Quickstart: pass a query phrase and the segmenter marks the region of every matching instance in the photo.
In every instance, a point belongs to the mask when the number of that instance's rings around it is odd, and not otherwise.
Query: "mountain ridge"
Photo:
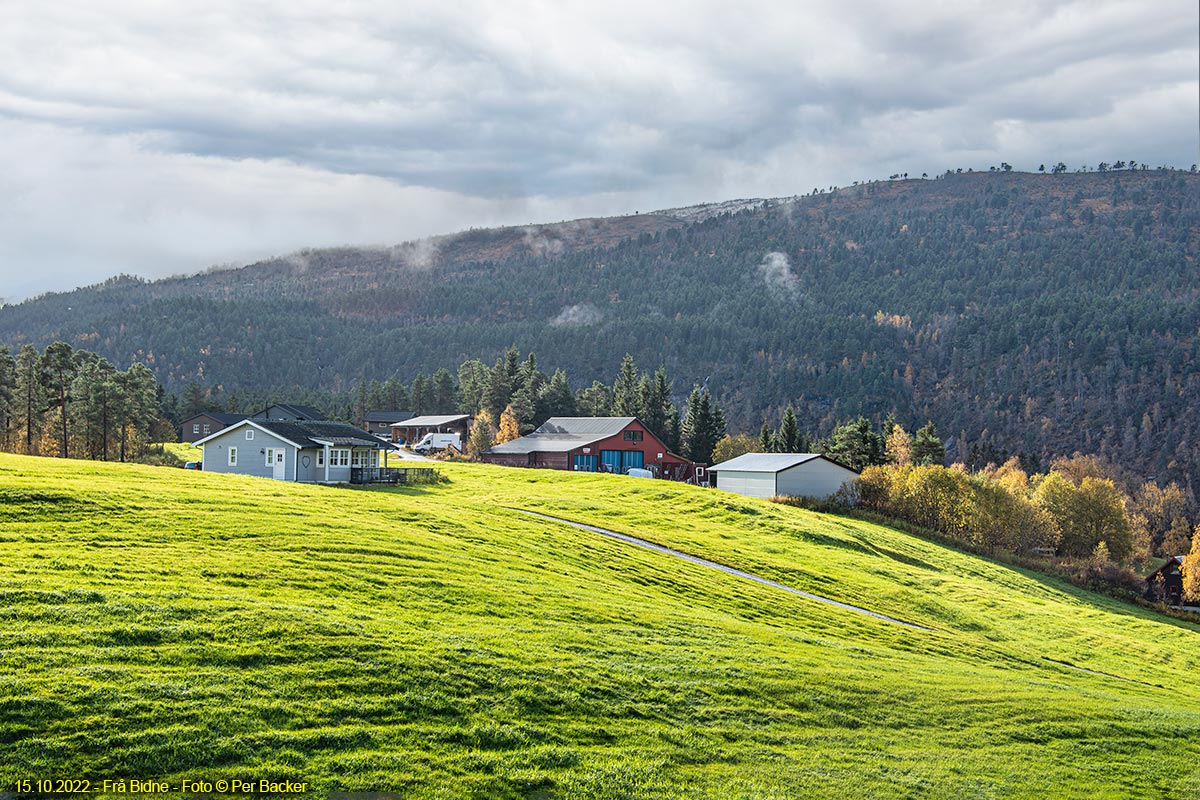
[[[1141,472],[1190,481],[1200,460],[1199,313],[1195,261],[1200,249],[1200,176],[1171,169],[1049,175],[996,172],[865,183],[831,192],[710,204],[645,214],[470,231],[388,247],[309,250],[229,270],[152,282],[121,279],[0,309],[0,342],[43,345],[58,338],[99,352],[117,363],[143,359],[173,391],[192,380],[228,388],[305,387],[344,392],[356,380],[452,369],[468,358],[492,359],[511,344],[536,353],[544,366],[566,368],[577,386],[610,377],[625,351],[646,367],[667,366],[678,395],[708,379],[736,427],[750,432],[791,402],[815,434],[861,412],[878,420],[891,411],[907,426],[932,419],[965,450],[971,445],[1046,456],[1078,450],[1098,452]]]

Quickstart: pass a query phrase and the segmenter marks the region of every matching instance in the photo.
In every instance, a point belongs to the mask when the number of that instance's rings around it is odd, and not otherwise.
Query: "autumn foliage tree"
[[[495,436],[495,444],[500,444],[514,440],[520,437],[520,425],[512,405],[506,406],[500,417],[500,421],[498,430]]]

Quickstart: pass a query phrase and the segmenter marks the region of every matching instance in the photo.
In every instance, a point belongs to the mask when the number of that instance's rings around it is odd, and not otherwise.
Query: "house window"
[[[643,431],[637,430],[626,430],[623,437],[624,441],[639,442],[643,440]]]
[[[325,463],[325,452],[323,448],[317,452],[317,463],[316,461],[318,467],[323,467]]]
[[[275,450],[272,448],[267,448],[265,452],[266,454],[265,458],[265,462],[266,466],[271,466],[274,464],[274,460]]]
[[[350,449],[335,449],[330,451],[330,465],[334,466],[345,467],[350,465]]]
[[[254,439],[254,430],[248,429],[245,434],[245,440],[249,441]]]
[[[228,466],[237,466],[237,447],[230,447],[228,453]]]
[[[363,459],[364,453],[361,451],[352,451],[352,459],[351,463],[352,467],[359,468],[364,466]]]
[[[211,426],[208,424],[204,424],[203,427],[203,431],[204,435],[209,435],[211,431]]]
[[[193,435],[198,435],[200,432],[200,423],[196,423],[192,425],[192,431]]]

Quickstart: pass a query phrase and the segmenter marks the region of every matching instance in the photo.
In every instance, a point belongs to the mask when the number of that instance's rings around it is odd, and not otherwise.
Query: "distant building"
[[[324,413],[316,409],[302,405],[282,403],[276,403],[248,417],[254,420],[283,421],[316,421],[328,419]]]
[[[442,433],[459,434],[462,442],[466,442],[471,421],[471,416],[464,414],[456,415],[432,415],[418,416],[394,423],[389,426],[392,432],[392,441],[398,444],[406,443],[411,444],[418,441],[428,433]]]
[[[413,411],[395,410],[373,410],[366,413],[362,428],[375,435],[389,439],[393,438],[391,424],[402,422],[413,418],[417,415]]]
[[[379,470],[380,452],[391,449],[390,444],[351,424],[318,420],[302,420],[284,421],[245,419],[196,442],[203,450],[203,469],[207,472],[244,474],[290,481],[322,483],[357,482],[355,470]]]
[[[481,455],[482,461],[510,466],[546,468],[587,472],[606,472],[626,474],[632,469],[646,469],[658,477],[677,480],[694,480],[703,476],[703,467],[669,452],[665,445],[635,417],[553,417],[527,436],[494,446]]]
[[[180,436],[179,441],[193,443],[222,429],[247,418],[246,414],[232,414],[211,411],[203,412],[183,421],[180,427]]]
[[[792,496],[827,498],[837,493],[840,488],[858,477],[857,472],[834,462],[820,454],[804,453],[750,453],[713,465],[708,471],[716,475],[715,485],[719,489],[753,497]]]
[[[1164,602],[1170,605],[1177,605],[1181,603],[1183,596],[1183,576],[1182,572],[1183,556],[1175,556],[1167,559],[1165,563],[1146,578],[1146,585],[1145,598],[1154,602]]]

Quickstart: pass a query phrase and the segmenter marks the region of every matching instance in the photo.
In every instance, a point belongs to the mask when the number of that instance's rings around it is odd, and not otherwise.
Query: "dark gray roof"
[[[251,418],[257,420],[268,420],[275,419],[281,416],[304,421],[318,421],[327,419],[325,414],[319,410],[302,405],[286,403],[275,403],[256,413]]]
[[[226,425],[231,425],[248,418],[247,414],[239,414],[211,411],[204,411],[184,421],[183,424],[186,424],[192,420],[201,417],[208,417],[216,420]]]
[[[523,437],[493,446],[486,452],[494,454],[522,455],[537,452],[566,452],[589,445],[617,434],[634,421],[635,417],[552,417],[533,432]]]
[[[401,422],[412,418],[416,416],[415,412],[402,410],[374,410],[366,412],[365,421],[369,423],[390,423]]]
[[[786,469],[817,459],[821,459],[835,463],[820,454],[808,453],[748,453],[709,467],[709,471],[728,472],[764,472],[777,473]]]
[[[369,433],[348,423],[305,420],[297,421],[254,420],[253,424],[278,436],[303,447],[319,447],[325,442],[341,446],[366,446],[384,449],[391,449],[392,445]]]

